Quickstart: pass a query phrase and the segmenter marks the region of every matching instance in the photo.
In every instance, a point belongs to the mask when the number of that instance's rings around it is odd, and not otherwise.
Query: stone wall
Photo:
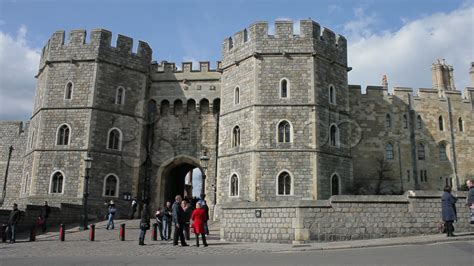
[[[51,207],[51,212],[47,222],[47,226],[55,226],[61,224],[67,224],[76,223],[80,221],[80,217],[82,210],[82,206],[71,204],[63,203],[59,205],[61,207]],[[19,208],[21,212],[21,217],[18,230],[23,231],[29,230],[33,224],[35,225],[37,217],[40,215],[42,206],[38,205],[26,205],[25,209]],[[7,224],[11,209],[4,209],[0,211],[0,224]]]
[[[276,242],[284,243],[295,242],[353,240],[379,238],[439,233],[438,224],[441,220],[441,192],[433,191],[410,191],[400,196],[333,196],[328,200],[315,201],[257,202],[236,202],[229,204],[223,204],[221,212],[221,239],[231,241]],[[465,204],[466,192],[459,192],[457,205],[458,221],[455,225],[456,231],[466,231],[471,229],[468,220],[468,210]],[[258,212],[262,213],[261,218],[256,217]]]

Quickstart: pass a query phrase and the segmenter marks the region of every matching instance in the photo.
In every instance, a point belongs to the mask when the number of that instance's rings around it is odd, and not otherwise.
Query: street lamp
[[[7,163],[5,174],[3,187],[2,196],[0,204],[3,205],[4,200],[6,195],[6,187],[8,175],[10,162],[12,151],[13,153],[14,147],[12,145],[9,147],[9,151]]]
[[[204,194],[205,192],[205,185],[206,173],[209,161],[210,160],[208,156],[207,155],[207,150],[205,150],[204,149],[203,154],[200,158],[201,165],[203,169],[202,177],[202,181],[201,194]]]
[[[87,211],[88,193],[89,175],[93,159],[90,155],[90,152],[88,152],[86,158],[84,158],[85,167],[86,171],[85,178],[85,187],[83,191],[83,197],[82,202],[83,206],[82,221],[80,228],[82,230],[88,230],[88,215]]]

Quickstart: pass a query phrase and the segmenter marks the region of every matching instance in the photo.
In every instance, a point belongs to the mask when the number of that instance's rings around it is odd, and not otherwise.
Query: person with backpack
[[[116,213],[116,208],[114,203],[112,199],[107,206],[108,206],[108,211],[107,218],[108,220],[106,228],[107,230],[112,229],[114,229],[114,222],[113,220]]]

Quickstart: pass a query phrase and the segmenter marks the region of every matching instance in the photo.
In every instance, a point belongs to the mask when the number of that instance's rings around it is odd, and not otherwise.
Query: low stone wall
[[[57,207],[51,207],[51,212],[47,222],[48,226],[54,225],[76,223],[80,221],[80,217],[82,209],[82,206],[72,204],[62,203],[59,208]],[[19,231],[29,230],[31,226],[35,224],[37,218],[40,214],[41,210],[41,206],[35,205],[27,205],[25,209],[23,210],[20,209],[22,214],[18,228]],[[7,224],[8,218],[9,218],[10,210],[0,210],[0,224]]]
[[[232,241],[275,242],[287,243],[292,242],[353,240],[439,233],[438,225],[441,221],[441,199],[442,192],[432,191],[410,191],[400,196],[333,196],[329,200],[311,201],[265,202],[240,202],[221,205],[221,239]],[[455,225],[456,231],[467,231],[471,229],[468,219],[468,209],[465,205],[466,192],[455,192],[458,197],[457,207],[458,221]]]

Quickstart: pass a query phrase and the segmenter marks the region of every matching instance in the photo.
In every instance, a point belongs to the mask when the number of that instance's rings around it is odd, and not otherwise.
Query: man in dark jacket
[[[41,209],[42,228],[43,233],[46,232],[47,227],[46,226],[47,221],[49,217],[51,210],[51,208],[49,206],[47,201],[45,201],[44,204]]]
[[[10,244],[15,243],[16,239],[16,229],[18,222],[19,222],[21,213],[20,212],[16,203],[13,204],[13,209],[10,214],[8,222],[8,227],[7,229],[10,235]]]
[[[180,195],[175,196],[175,202],[172,207],[172,217],[175,228],[173,240],[173,245],[176,246],[178,245],[178,236],[181,242],[181,247],[188,246],[188,245],[185,241],[185,239],[183,231],[185,225],[184,220],[184,211],[181,207],[181,203],[182,199]]]
[[[470,211],[470,223],[473,224],[474,224],[474,180],[472,179],[470,179],[466,181],[466,185],[468,186],[469,190],[467,199],[466,204],[468,207]]]
[[[144,207],[141,215],[140,226],[141,232],[139,238],[139,245],[145,245],[144,242],[146,232],[150,227],[150,218],[148,204],[144,204]]]

